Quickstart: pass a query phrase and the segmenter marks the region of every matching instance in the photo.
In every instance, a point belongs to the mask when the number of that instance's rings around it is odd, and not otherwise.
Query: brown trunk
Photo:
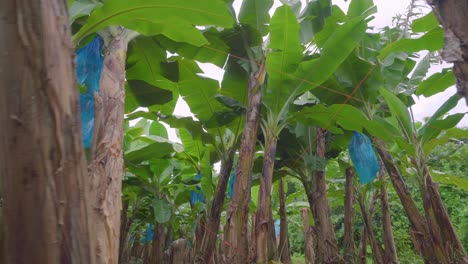
[[[90,179],[93,214],[93,221],[95,225],[96,243],[96,253],[98,263],[118,263],[120,223],[122,177],[124,173],[123,154],[122,148],[124,131],[123,129],[125,92],[124,88],[125,80],[125,65],[127,45],[127,40],[123,34],[119,34],[110,41],[104,59],[99,91],[95,96],[95,120],[91,153]]]
[[[271,260],[273,260],[277,261],[278,259],[278,251],[277,253],[278,245],[278,241],[275,234],[274,224],[275,220],[273,219],[273,215],[271,210],[270,212],[269,229],[268,233],[269,237],[267,241],[268,243],[268,250],[269,256],[267,257]]]
[[[90,209],[88,205],[87,175],[84,151],[81,134],[78,95],[73,63],[74,49],[72,45],[65,1],[50,0],[34,1],[22,1],[6,0],[0,2],[0,114],[0,173],[3,201],[3,228],[5,244],[4,258],[0,263],[96,263],[92,252],[95,239],[88,217]]]
[[[441,241],[434,241],[426,221],[419,211],[398,169],[394,163],[392,157],[388,151],[385,143],[377,138],[373,139],[379,154],[384,164],[389,175],[394,188],[402,204],[410,222],[410,234],[415,247],[423,257],[427,263],[450,263],[445,255],[443,249],[441,246]]]
[[[156,224],[154,227],[154,235],[152,248],[151,252],[151,264],[161,264],[166,263],[165,260],[164,255],[164,251],[166,247],[165,242],[165,228],[163,224]]]
[[[124,202],[123,200],[123,207],[121,211],[121,225],[120,229],[119,250],[119,263],[123,263],[125,261],[124,256],[124,252],[127,245],[127,237],[130,226],[130,221],[128,221],[128,216],[129,200],[125,200]]]
[[[225,240],[226,240],[224,251],[225,255],[225,262],[230,263],[238,264],[248,262],[248,251],[249,247],[247,238],[248,234],[247,227],[248,225],[249,207],[251,196],[251,175],[253,164],[261,106],[261,90],[254,74],[251,74],[249,85],[249,103],[246,115],[246,122],[244,128],[240,146],[238,163],[236,169],[235,181],[233,195],[232,199],[228,207],[226,214]],[[261,67],[260,71],[264,71],[264,67]]]
[[[301,210],[301,214],[303,222],[304,240],[304,246],[305,264],[314,264],[316,259],[315,252],[315,236],[313,228],[310,226],[309,221],[309,209],[307,208],[302,208]]]
[[[342,263],[342,261],[337,244],[333,226],[332,224],[330,212],[330,206],[326,194],[326,189],[325,171],[318,171],[314,173],[313,187],[314,187],[312,210],[315,222],[315,229],[317,236],[317,241],[321,241],[317,245],[317,262],[322,263]],[[326,130],[318,128],[316,137],[317,145],[317,157],[321,158],[325,158],[326,144]]]
[[[266,142],[262,173],[260,180],[260,188],[258,196],[258,204],[256,214],[256,221],[255,225],[256,233],[256,257],[257,263],[268,263],[274,252],[269,252],[268,246],[270,235],[269,233],[273,227],[270,219],[272,214],[271,207],[271,195],[272,181],[276,151],[277,137],[271,134],[266,136]]]
[[[288,231],[288,226],[285,201],[286,197],[284,189],[283,179],[282,176],[279,180],[279,188],[280,208],[279,212],[280,218],[280,236],[278,248],[279,259],[282,263],[287,264],[291,264],[291,258],[289,238]]]
[[[468,30],[466,26],[466,22],[468,19],[468,1],[450,0],[439,1],[431,0],[426,1],[432,6],[433,10],[444,29],[444,48],[442,54],[442,58],[449,63],[454,63],[453,69],[457,82],[457,89],[459,94],[465,97],[467,105],[468,103],[468,49],[466,46],[466,41],[468,38]]]
[[[366,229],[367,238],[371,246],[373,254],[374,263],[381,264],[385,264],[384,256],[384,252],[383,249],[380,244],[375,237],[373,232],[372,219],[368,213],[362,200],[363,199],[360,199],[359,204]]]
[[[424,203],[426,212],[434,219],[438,226],[440,231],[440,235],[445,252],[446,250],[446,255],[450,257],[451,263],[458,263],[462,261],[468,262],[468,257],[466,254],[462,244],[454,228],[440,195],[438,184],[433,181],[429,169],[423,160],[422,165],[423,179],[425,179],[424,190]]]
[[[249,259],[255,259],[256,253],[256,232],[255,228],[256,216],[254,212],[251,217],[251,227],[250,231],[251,235],[249,241]]]
[[[215,194],[208,219],[208,224],[206,228],[201,246],[195,258],[195,263],[209,263],[215,250],[216,243],[217,239],[217,235],[220,223],[220,219],[227,187],[229,180],[234,161],[233,157],[234,155],[234,151],[231,152],[227,160],[223,161],[221,165],[221,170],[219,175],[219,179]]]
[[[205,213],[202,213],[198,218],[197,226],[196,226],[193,240],[192,241],[192,245],[189,251],[191,252],[190,256],[196,256],[197,252],[201,252],[201,248],[203,240],[203,238],[206,232],[212,232],[217,233],[217,229],[212,230],[211,227],[206,225],[207,221],[207,219]],[[195,259],[190,259],[190,263],[191,262],[195,263]],[[210,263],[208,262],[201,262],[204,263]]]
[[[147,243],[143,245],[143,253],[142,257],[143,261],[143,264],[151,264],[151,255],[152,249],[151,244]]]
[[[367,229],[365,225],[364,224],[362,228],[360,242],[358,250],[357,263],[362,264],[366,264],[367,262]]]
[[[368,231],[365,224],[364,224],[362,229],[360,243],[358,251],[359,250],[357,263],[367,264],[367,253]],[[378,195],[379,197],[378,192],[375,192],[372,198],[369,208],[369,212],[368,214],[371,219],[373,218],[375,210],[375,206],[377,201]]]
[[[190,263],[190,256],[186,239],[176,239],[171,245],[168,250],[168,259],[167,263],[172,264],[186,263]]]
[[[381,200],[382,222],[383,230],[383,240],[385,248],[385,263],[394,264],[399,263],[395,244],[391,222],[391,218],[388,199],[387,186],[385,180],[385,176],[384,165],[381,159],[379,159],[380,170],[379,171],[379,178],[383,183],[380,188],[381,194],[380,196]]]
[[[344,257],[345,263],[355,263],[356,257],[355,251],[355,247],[353,231],[353,217],[354,185],[353,186],[354,171],[352,167],[348,167],[346,170],[346,185],[345,189],[344,212]]]

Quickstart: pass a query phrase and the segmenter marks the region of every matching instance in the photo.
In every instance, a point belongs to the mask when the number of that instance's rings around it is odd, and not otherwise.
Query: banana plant
[[[270,196],[273,170],[275,160],[277,140],[283,128],[295,118],[299,118],[298,115],[289,111],[291,105],[299,96],[316,88],[331,77],[335,71],[355,49],[363,36],[367,27],[364,16],[358,16],[354,18],[338,18],[332,16],[328,21],[332,26],[336,26],[335,30],[327,36],[326,40],[320,38],[320,31],[309,44],[317,47],[316,52],[306,51],[306,57],[304,57],[304,47],[300,44],[299,33],[300,27],[296,16],[289,6],[285,5],[278,8],[272,18],[270,25],[271,34],[270,38],[269,51],[266,55],[266,64],[268,76],[268,83],[262,91],[265,110],[262,120],[261,126],[265,141],[265,153],[257,213],[256,219],[257,223],[257,260],[261,262],[271,258],[271,252],[267,253],[268,220],[271,214]],[[338,26],[339,19],[343,24]]]

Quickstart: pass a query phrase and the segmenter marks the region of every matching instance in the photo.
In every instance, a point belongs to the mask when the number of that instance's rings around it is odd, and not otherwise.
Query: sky
[[[405,14],[411,0],[373,0],[378,9],[374,19],[368,24],[377,29],[392,25],[392,19],[399,14]],[[428,98],[423,97],[425,96],[414,97],[416,104],[412,108],[414,116],[417,121],[423,121],[425,117],[430,117],[448,98],[456,92],[456,87],[451,87],[445,91]],[[211,64],[199,63],[204,72],[204,75],[214,79],[221,80],[225,71]],[[193,116],[188,106],[183,100],[179,100],[176,107],[174,114],[182,116]],[[456,108],[449,112],[450,114],[457,113],[466,113],[468,110],[465,100],[461,99]],[[342,10],[346,12],[350,1],[337,0],[332,3],[338,5]],[[423,6],[416,9],[421,13],[428,13],[430,9],[423,0],[417,3]],[[430,73],[440,72],[443,67],[450,67],[449,63],[442,66],[438,65],[431,67]],[[283,5],[279,0],[275,0],[273,6],[270,11],[271,16],[277,7]],[[468,116],[467,116],[457,125],[460,127],[468,127]],[[235,0],[233,6],[238,11],[243,0]],[[171,140],[179,141],[174,134],[169,136]],[[304,6],[306,0],[301,0]]]

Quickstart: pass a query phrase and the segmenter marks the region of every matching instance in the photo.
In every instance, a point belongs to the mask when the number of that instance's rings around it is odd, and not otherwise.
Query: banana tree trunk
[[[253,165],[255,148],[260,117],[261,103],[261,90],[255,80],[255,75],[252,73],[249,85],[249,96],[248,109],[246,115],[246,122],[244,128],[240,146],[238,163],[236,169],[235,181],[234,185],[233,196],[226,213],[226,218],[225,237],[226,243],[223,243],[224,248],[223,252],[227,263],[239,264],[248,262],[249,258],[248,229],[249,206],[251,197],[251,176]]]
[[[367,229],[365,225],[362,227],[361,234],[360,243],[358,249],[357,263],[362,264],[366,264],[367,262]]]
[[[266,136],[266,143],[263,164],[262,175],[260,179],[260,188],[258,196],[258,204],[256,214],[256,221],[255,225],[256,235],[256,251],[257,255],[256,257],[257,263],[266,263],[273,258],[275,252],[269,252],[268,243],[271,243],[269,234],[274,227],[270,218],[272,217],[271,200],[272,179],[273,175],[277,142],[277,137],[271,133]]]
[[[362,229],[360,243],[358,250],[358,256],[357,263],[364,264],[368,263],[367,262],[367,252],[368,234],[368,230],[366,225],[364,224]],[[378,196],[378,192],[375,192],[371,200],[371,202],[369,206],[369,210],[368,214],[371,219],[373,218],[375,210],[375,206],[377,201]]]
[[[119,248],[119,259],[118,263],[122,263],[125,261],[124,258],[124,251],[126,251],[127,244],[127,237],[131,224],[131,220],[128,219],[129,200],[125,200],[123,203],[123,207],[121,211],[121,225],[120,229]]]
[[[280,216],[280,236],[278,248],[279,260],[284,264],[291,264],[291,258],[290,245],[288,231],[288,225],[287,218],[286,207],[285,203],[286,197],[284,189],[283,176],[279,180],[279,190],[280,208],[279,212]]]
[[[427,165],[423,161],[422,167],[423,177],[425,181],[423,193],[424,205],[426,215],[430,216],[432,220],[431,222],[436,222],[440,233],[440,237],[443,242],[443,246],[447,256],[449,256],[451,263],[458,263],[463,261],[468,262],[468,257],[460,240],[454,228],[440,195],[438,184],[433,181],[432,176]]]
[[[220,223],[220,219],[225,196],[228,183],[234,160],[234,151],[232,151],[227,159],[222,162],[221,166],[221,170],[219,175],[219,179],[214,198],[212,204],[210,212],[208,216],[208,224],[205,231],[200,249],[197,253],[195,259],[195,263],[210,263],[215,249],[217,239],[217,235]]]
[[[304,242],[304,246],[305,264],[314,264],[316,258],[315,253],[316,243],[315,238],[315,234],[313,228],[310,226],[309,221],[309,209],[307,208],[302,208],[301,210],[301,214],[303,222]]]
[[[161,264],[166,263],[165,254],[164,256],[164,251],[166,247],[165,240],[165,229],[164,224],[159,224],[159,223],[154,225],[154,235],[153,242],[150,260],[151,258],[151,264]]]
[[[344,257],[345,263],[355,263],[356,259],[354,238],[353,231],[353,212],[354,190],[353,180],[354,176],[354,171],[351,166],[346,169],[346,185],[345,189],[344,210]]]
[[[379,178],[383,183],[380,188],[381,196],[380,194],[381,204],[382,217],[383,235],[383,240],[385,248],[385,262],[391,264],[398,264],[399,262],[397,254],[396,249],[391,222],[391,217],[389,207],[387,187],[385,183],[385,177],[384,165],[381,159],[379,159],[380,170],[379,171]]]
[[[390,177],[393,186],[402,204],[410,223],[410,233],[414,245],[417,250],[423,257],[426,263],[449,263],[448,256],[446,256],[440,240],[435,240],[430,231],[426,220],[419,211],[398,169],[394,163],[392,157],[388,151],[386,144],[382,141],[376,138],[373,138],[377,150],[383,162]]]
[[[315,229],[317,236],[317,241],[321,241],[317,245],[317,253],[316,255],[318,263],[342,263],[343,261],[340,255],[331,218],[330,207],[326,194],[326,186],[325,171],[318,171],[313,174],[314,189],[312,197],[308,200],[312,202],[311,207],[315,222]],[[324,159],[326,150],[326,130],[319,128],[318,127],[316,135],[317,148],[316,153],[317,157]]]
[[[96,263],[93,251],[93,244],[96,239],[88,218],[90,210],[87,186],[87,172],[80,125],[79,102],[73,60],[74,56],[65,1],[49,0],[35,1],[27,0],[19,1],[0,1],[0,101],[0,169],[3,204],[4,259],[0,259],[0,263]]]
[[[465,27],[468,13],[468,1],[450,0],[439,1],[433,0],[427,0],[428,4],[432,7],[435,14],[444,29],[444,48],[442,54],[442,58],[447,62],[454,64],[453,69],[457,82],[457,89],[459,94],[465,97],[466,102],[468,105],[468,51],[465,46],[466,41],[468,38],[468,29]]]
[[[98,263],[118,263],[120,225],[121,193],[122,177],[124,173],[123,150],[123,139],[124,133],[123,124],[124,120],[125,80],[125,65],[127,46],[127,41],[122,31],[110,41],[104,59],[99,91],[95,96],[95,118],[91,156],[90,180],[93,214],[93,221],[95,225],[95,233],[97,237],[96,254]]]
[[[381,264],[386,264],[385,260],[384,259],[384,251],[383,249],[377,240],[374,235],[372,223],[372,219],[366,209],[362,200],[361,201],[360,199],[359,204],[363,218],[366,229],[367,238],[371,246],[373,254],[374,263]]]

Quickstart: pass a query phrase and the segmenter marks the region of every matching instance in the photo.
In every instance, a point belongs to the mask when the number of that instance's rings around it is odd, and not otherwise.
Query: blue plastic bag
[[[371,183],[379,170],[379,164],[376,156],[371,142],[369,138],[365,135],[361,133],[354,131],[352,139],[349,145],[349,152],[353,163],[358,175],[361,184]]]
[[[236,172],[235,167],[231,175],[229,180],[228,197],[231,198],[232,198],[234,185],[235,179],[235,174]]]
[[[80,112],[82,127],[82,131],[83,141],[85,148],[90,148],[92,140],[92,136],[94,125],[94,93],[99,91],[99,85],[103,62],[102,48],[103,44],[103,40],[97,35],[91,42],[77,51],[76,62],[76,72],[78,81],[80,85],[85,85],[87,91],[83,94],[80,94]]]
[[[279,235],[280,231],[280,223],[281,223],[279,219],[276,219],[274,223],[275,238],[276,237]]]
[[[153,241],[154,237],[154,226],[152,224],[148,224],[148,225],[147,229],[145,233],[145,237],[140,240],[141,243],[145,244]]]
[[[190,193],[190,203],[192,207],[198,202],[205,203],[205,196],[202,189],[201,190],[200,186],[196,186],[196,190],[191,190]],[[199,171],[194,178],[196,180],[201,180],[201,175]]]
[[[102,70],[103,62],[102,48],[104,43],[102,38],[96,34],[96,37],[88,44],[77,51],[76,62],[76,70],[78,81],[81,85],[85,85],[87,89],[86,93],[93,93],[99,91],[99,83]]]

